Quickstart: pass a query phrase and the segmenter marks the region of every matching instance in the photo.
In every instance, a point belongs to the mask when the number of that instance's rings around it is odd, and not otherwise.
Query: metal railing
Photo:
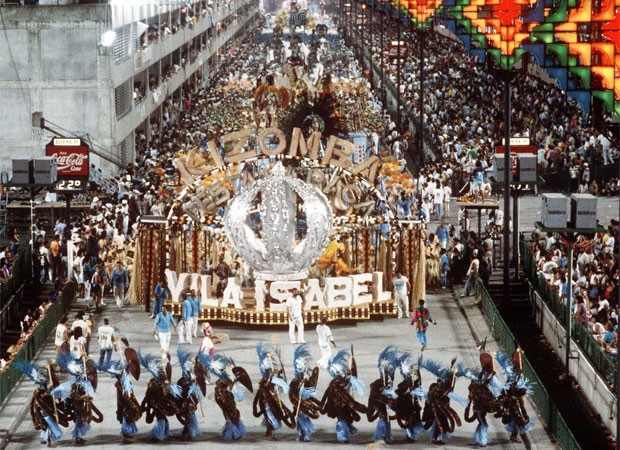
[[[563,450],[578,450],[581,448],[559,411],[549,396],[544,386],[526,356],[523,357],[524,376],[532,382],[533,393],[530,397],[536,405],[549,430],[555,438],[560,446]],[[492,325],[493,332],[506,352],[510,354],[515,350],[514,342],[515,338],[507,325],[501,316],[490,295],[481,282],[478,282],[477,291],[481,297],[483,310]]]
[[[21,245],[18,250],[13,262],[13,267],[11,277],[8,282],[0,287],[0,308],[3,308],[8,305],[14,295],[22,286],[25,280],[30,277],[31,263],[31,254],[29,245]]]
[[[26,360],[32,360],[46,342],[50,334],[67,311],[74,299],[76,294],[76,289],[73,282],[68,282],[63,288],[61,293],[52,306],[49,307],[44,316],[21,347],[13,361]],[[0,374],[0,405],[4,402],[13,388],[22,376],[21,372],[10,363],[7,368]]]
[[[617,369],[615,361],[604,350],[600,343],[596,340],[587,327],[573,321],[571,329],[571,336],[578,344],[598,373],[605,379],[608,384],[613,384],[617,378]],[[566,325],[566,310],[567,306],[560,300],[557,292],[551,290],[543,274],[537,272],[536,264],[531,247],[524,241],[520,241],[521,250],[521,254],[523,258],[523,269],[529,281],[539,295],[548,306],[554,314],[557,320],[565,327]]]

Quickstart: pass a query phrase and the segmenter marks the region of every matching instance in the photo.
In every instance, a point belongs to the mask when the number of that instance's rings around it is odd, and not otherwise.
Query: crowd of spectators
[[[485,66],[469,56],[460,41],[437,32],[423,34],[425,42],[424,116],[426,144],[439,158],[443,166],[458,174],[464,173],[469,177],[473,169],[472,162],[480,161],[484,168],[491,167],[496,143],[503,139],[503,86]],[[613,115],[605,114],[603,127],[597,130],[584,120],[576,102],[554,85],[528,73],[518,73],[511,84],[512,111],[511,116],[511,136],[529,137],[538,150],[538,162],[542,171],[571,170],[571,191],[576,192],[582,183],[590,190],[595,178],[589,174],[593,167],[610,164],[618,160],[620,146],[609,130]],[[401,63],[401,86],[396,88],[398,77],[396,59],[389,59],[387,48],[383,48],[385,77],[401,95],[401,110],[402,122],[399,137],[403,141],[410,124],[419,122],[419,56],[418,47],[420,35],[403,30],[402,39],[408,47],[408,55]],[[372,20],[374,30],[364,33],[364,49],[371,49],[374,65],[381,70],[381,41],[386,46],[397,39],[397,22],[386,17],[383,26],[387,34],[381,39],[380,20]],[[597,193],[607,195],[618,191],[618,179],[612,179],[592,189]]]
[[[618,305],[617,301],[618,295],[619,265],[620,223],[616,220],[612,220],[605,232],[600,232],[591,237],[579,234],[574,245],[574,258],[571,284],[573,299],[573,315],[576,321],[589,329],[606,351],[613,354],[617,353]],[[545,279],[551,291],[556,293],[558,301],[566,305],[568,292],[567,268],[569,264],[566,253],[567,243],[551,234],[546,235],[535,231],[532,236],[532,251],[539,275]]]

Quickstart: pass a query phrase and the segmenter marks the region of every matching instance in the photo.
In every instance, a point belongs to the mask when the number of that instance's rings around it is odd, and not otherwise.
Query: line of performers
[[[331,381],[322,396],[317,392],[319,371],[306,344],[300,345],[294,351],[292,379],[288,380],[278,347],[259,343],[257,350],[261,378],[255,392],[248,373],[230,358],[217,352],[192,354],[180,347],[176,350],[181,377],[173,383],[171,358],[138,353],[129,347],[123,349],[120,360],[112,360],[99,367],[90,359],[75,360],[70,353],[59,352],[58,357],[44,368],[24,361],[14,363],[37,385],[30,406],[30,412],[36,429],[41,431],[41,442],[53,448],[62,435],[61,427],[67,427],[74,421],[73,436],[77,444],[82,444],[91,424],[101,422],[104,417],[92,402],[97,385],[97,370],[116,378],[117,408],[116,415],[124,442],[130,442],[138,431],[137,422],[144,415],[148,424],[153,424],[150,435],[154,441],[163,441],[172,436],[167,418],[175,416],[182,426],[182,438],[192,439],[200,435],[197,417],[198,409],[204,417],[202,400],[206,395],[208,385],[215,381],[214,397],[226,420],[221,432],[222,439],[229,441],[242,439],[247,434],[236,402],[243,401],[245,390],[254,393],[253,416],[262,419],[267,438],[275,440],[275,431],[285,426],[297,431],[297,440],[310,441],[315,429],[312,421],[324,414],[336,421],[336,440],[346,444],[357,431],[355,424],[364,416],[376,425],[372,441],[395,442],[390,426],[393,419],[404,430],[406,439],[413,442],[428,430],[434,444],[440,445],[463,422],[451,404],[451,399],[465,406],[464,419],[468,422],[479,422],[472,439],[475,444],[485,447],[489,442],[487,415],[492,414],[505,424],[512,440],[517,442],[533,425],[527,413],[525,399],[531,392],[530,382],[523,376],[522,354],[519,348],[510,356],[497,351],[495,359],[503,369],[503,382],[494,369],[494,357],[482,350],[479,368],[468,368],[453,360],[448,368],[434,360],[420,357],[416,363],[410,354],[389,345],[378,357],[379,377],[370,384],[368,400],[362,404],[365,387],[358,377],[353,348],[340,350],[330,361],[327,368]],[[141,366],[151,375],[143,401],[138,403],[131,382],[140,378]],[[462,398],[453,392],[458,377],[470,379],[468,398]],[[437,377],[426,390],[422,387],[421,367]],[[65,383],[59,382],[54,363],[72,377]],[[397,372],[402,379],[397,383]]]

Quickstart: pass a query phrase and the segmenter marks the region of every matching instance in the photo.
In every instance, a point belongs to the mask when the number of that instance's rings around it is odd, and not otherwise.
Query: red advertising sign
[[[58,178],[69,177],[89,177],[89,148],[80,138],[54,138],[46,147],[46,156],[55,156],[57,160],[57,172]]]

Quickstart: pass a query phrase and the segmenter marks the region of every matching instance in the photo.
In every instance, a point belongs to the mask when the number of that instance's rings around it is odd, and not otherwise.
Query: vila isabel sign
[[[57,160],[57,171],[58,177],[88,177],[89,173],[89,148],[81,139],[73,138],[54,138],[46,147],[46,156],[55,156]]]

